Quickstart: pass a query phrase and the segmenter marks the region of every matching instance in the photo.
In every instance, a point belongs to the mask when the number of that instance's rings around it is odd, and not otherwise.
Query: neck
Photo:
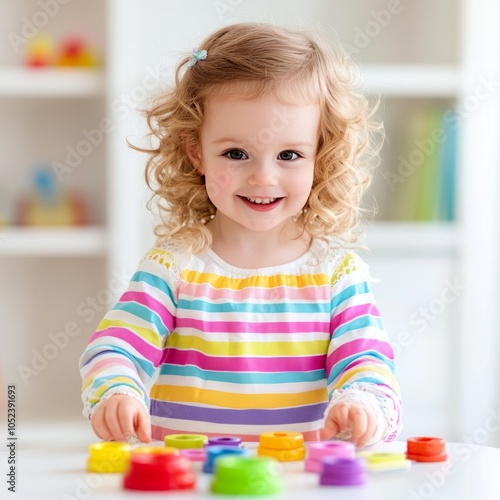
[[[227,263],[236,267],[251,269],[281,265],[292,261],[302,256],[310,248],[311,238],[307,233],[302,234],[299,226],[291,219],[282,227],[272,231],[261,232],[251,231],[236,224],[232,228],[228,227],[227,221],[224,221],[224,230],[222,230],[221,222],[217,216],[208,225],[213,237],[212,250]]]

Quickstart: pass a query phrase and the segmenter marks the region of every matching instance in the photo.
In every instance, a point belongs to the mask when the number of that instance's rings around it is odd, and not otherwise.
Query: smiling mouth
[[[239,197],[242,198],[246,200],[251,203],[261,205],[268,205],[273,203],[282,198],[257,198],[241,196]]]
[[[284,198],[282,197],[267,197],[257,198],[238,195],[240,199],[247,207],[256,212],[269,212],[273,210],[277,207]]]

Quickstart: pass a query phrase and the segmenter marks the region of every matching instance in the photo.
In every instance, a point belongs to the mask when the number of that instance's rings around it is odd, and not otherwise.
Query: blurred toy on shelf
[[[27,45],[27,53],[26,62],[28,66],[35,67],[45,67],[53,64],[54,44],[53,38],[48,33],[39,33],[30,40]]]
[[[64,40],[61,45],[60,54],[57,61],[57,66],[70,67],[68,66],[79,67],[93,67],[97,65],[96,58],[89,46],[84,39],[76,37],[72,37]]]
[[[30,40],[27,46],[26,60],[26,64],[31,67],[37,68],[53,66],[64,67],[75,67],[88,68],[98,66],[98,58],[88,42],[83,37],[75,36],[69,36],[63,39],[59,42],[54,41],[53,37],[49,33],[41,32]]]
[[[65,192],[58,188],[55,174],[50,166],[42,166],[34,169],[33,180],[33,186],[31,192],[21,196],[17,205],[16,221],[18,225],[41,226],[68,226],[83,225],[87,223],[86,210],[84,201],[80,194]]]

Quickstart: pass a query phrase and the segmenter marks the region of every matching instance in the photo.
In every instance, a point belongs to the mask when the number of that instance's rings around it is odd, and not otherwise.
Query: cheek
[[[223,169],[212,172],[206,176],[206,186],[207,192],[210,198],[215,198],[221,194],[225,190],[231,185],[232,177],[231,172],[226,169]]]
[[[294,184],[296,192],[302,192],[307,197],[311,190],[314,176],[314,172],[313,168],[312,168],[298,174],[294,179]]]

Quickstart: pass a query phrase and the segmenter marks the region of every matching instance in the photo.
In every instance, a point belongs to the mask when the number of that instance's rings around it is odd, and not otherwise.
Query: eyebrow
[[[245,142],[245,140],[241,140],[236,138],[230,137],[224,137],[213,141],[213,144],[232,143],[240,144]],[[286,148],[314,147],[312,143],[308,141],[302,142],[286,143],[282,146]],[[252,140],[253,141],[249,141],[253,143],[256,141]]]

